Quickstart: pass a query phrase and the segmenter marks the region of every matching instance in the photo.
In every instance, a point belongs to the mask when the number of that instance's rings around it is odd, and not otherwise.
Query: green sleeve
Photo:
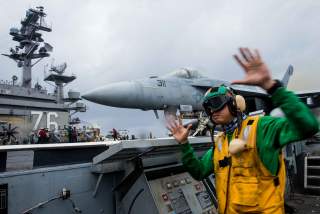
[[[257,133],[257,147],[260,158],[268,170],[274,175],[277,173],[279,163],[278,159],[279,153],[283,147],[289,143],[310,137],[318,132],[318,123],[315,117],[306,105],[303,104],[296,95],[284,88],[279,88],[271,97],[274,107],[280,107],[285,115],[283,118],[279,118],[268,116],[261,117],[258,122]]]
[[[203,158],[199,159],[195,156],[194,151],[190,144],[186,143],[181,145],[182,149],[182,161],[185,168],[190,174],[193,178],[197,180],[201,180],[206,177],[213,173],[213,163],[212,157],[213,159],[212,153],[212,149],[208,150],[202,157]]]

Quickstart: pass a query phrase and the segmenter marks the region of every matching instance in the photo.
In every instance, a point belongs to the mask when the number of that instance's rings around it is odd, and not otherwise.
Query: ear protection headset
[[[246,103],[244,97],[240,95],[235,95],[231,89],[229,90],[232,92],[232,96],[230,97],[231,99],[230,103],[228,103],[228,106],[231,113],[235,116],[237,115],[237,112],[244,112],[246,108]]]

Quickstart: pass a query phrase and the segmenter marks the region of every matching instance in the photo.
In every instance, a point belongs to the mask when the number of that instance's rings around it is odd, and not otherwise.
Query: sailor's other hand
[[[186,129],[182,124],[182,121],[180,117],[178,121],[173,119],[171,120],[167,120],[167,129],[170,130],[170,131],[175,139],[179,144],[183,144],[187,143],[189,133],[192,126],[193,125],[189,124]]]
[[[271,73],[267,66],[262,60],[258,51],[259,50],[256,50],[252,51],[247,48],[239,48],[240,52],[240,56],[236,55],[235,53],[234,57],[239,64],[244,70],[246,74],[245,78],[242,80],[238,80],[231,82],[234,84],[241,84],[256,85],[261,87],[266,90],[270,89],[275,83],[275,82],[276,81],[272,80]]]

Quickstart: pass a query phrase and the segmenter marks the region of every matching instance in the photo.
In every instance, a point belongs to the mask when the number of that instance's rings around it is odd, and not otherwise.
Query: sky
[[[259,49],[263,58],[271,70],[274,78],[281,78],[289,64],[294,65],[294,74],[290,80],[288,88],[295,91],[308,90],[319,90],[319,80],[320,32],[319,28],[320,14],[320,1],[304,0],[279,1],[273,0],[259,1],[201,0],[197,1],[179,0],[86,0],[70,1],[58,0],[52,1],[0,0],[0,53],[9,53],[9,49],[17,45],[8,33],[11,27],[20,27],[20,22],[28,8],[42,5],[47,13],[46,22],[52,26],[52,32],[43,34],[43,38],[54,47],[50,57],[43,60],[33,68],[33,83],[38,81],[50,91],[53,87],[42,81],[45,66],[53,61],[57,64],[67,62],[67,73],[76,75],[77,79],[66,87],[66,92],[70,89],[84,93],[92,89],[109,83],[166,74],[178,68],[186,67],[196,69],[206,76],[229,81],[242,78],[244,74],[232,57],[240,46]],[[113,108],[83,101],[88,107],[87,113],[76,114],[84,123],[99,125],[104,133],[113,128],[129,130],[131,134],[140,135],[151,132],[156,136],[163,136],[167,134],[163,119],[156,119],[152,111]],[[6,57],[0,56],[1,79],[8,80],[14,75],[21,77],[21,72],[13,61]]]

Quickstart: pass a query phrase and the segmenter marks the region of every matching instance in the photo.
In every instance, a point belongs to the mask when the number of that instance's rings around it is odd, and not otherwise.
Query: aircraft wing
[[[294,93],[296,94],[300,97],[305,97],[310,96],[315,97],[320,96],[320,91],[299,91]]]
[[[246,85],[238,84],[231,84],[230,82],[219,80],[212,80],[206,79],[204,80],[197,80],[192,82],[191,84],[193,87],[200,88],[206,90],[210,88],[213,88],[218,87],[223,84],[230,87],[236,91],[237,92],[241,94],[249,96],[256,95],[260,95],[264,96],[267,95],[266,91],[261,88],[262,87]]]
[[[241,92],[248,95],[259,95],[259,94],[264,96],[267,95],[268,95],[266,91],[260,87],[256,86],[247,85],[237,84],[232,84],[230,87],[235,90],[241,94]]]
[[[311,108],[320,107],[320,91],[301,91],[299,92],[295,92],[296,95],[305,103]]]
[[[205,89],[213,88],[218,87],[223,84],[227,86],[230,86],[230,83],[226,81],[218,80],[202,79],[204,80],[193,80],[191,84],[193,87]]]
[[[199,78],[201,79],[194,80],[191,85],[194,87],[203,88],[201,89],[206,89],[218,87],[222,84],[223,84],[230,87],[240,94],[244,95],[245,96],[268,96],[268,95],[265,90],[260,87],[256,86],[237,84],[232,84],[229,82],[221,80],[215,80],[207,78]],[[287,70],[284,75],[281,81],[285,87],[287,87],[289,80],[293,73],[293,66],[289,65]]]

